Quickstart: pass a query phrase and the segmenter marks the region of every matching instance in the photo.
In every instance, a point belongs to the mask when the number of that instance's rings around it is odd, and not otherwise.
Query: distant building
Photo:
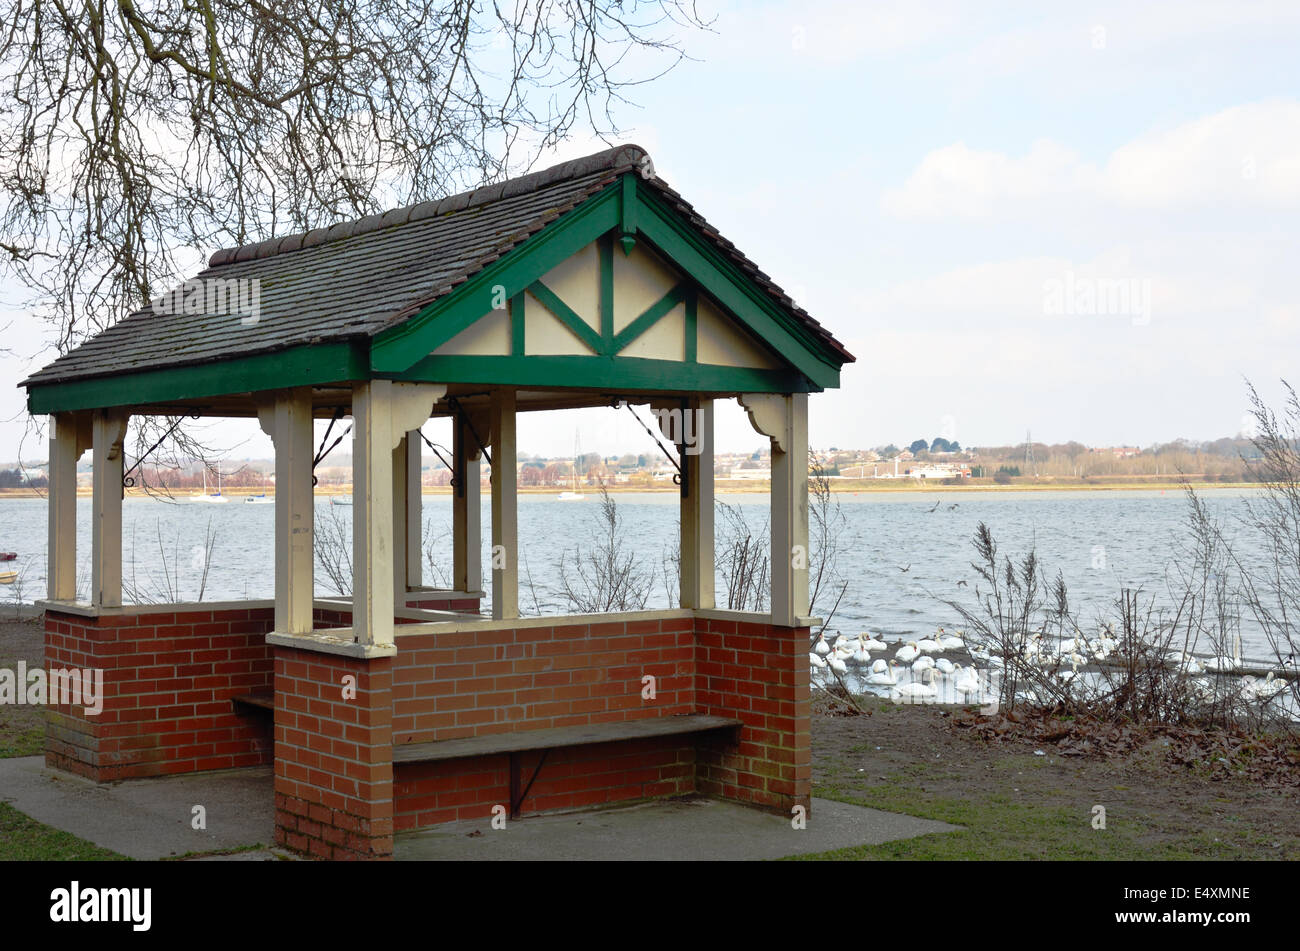
[[[970,478],[970,467],[947,463],[937,463],[911,467],[905,474],[914,479],[935,479]]]

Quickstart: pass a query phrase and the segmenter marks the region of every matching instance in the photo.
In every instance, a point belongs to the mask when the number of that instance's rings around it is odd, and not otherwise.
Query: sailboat
[[[202,494],[197,494],[192,497],[192,501],[206,503],[225,503],[229,500],[222,494],[219,468],[217,469],[218,481],[218,490],[214,493],[209,493],[206,478],[207,467],[203,467],[203,476],[204,484]]]
[[[558,497],[558,501],[580,501],[586,497],[578,491],[577,471],[578,461],[580,454],[580,445],[576,432],[575,434],[575,447],[572,468],[572,486],[571,490],[567,490],[560,493]]]

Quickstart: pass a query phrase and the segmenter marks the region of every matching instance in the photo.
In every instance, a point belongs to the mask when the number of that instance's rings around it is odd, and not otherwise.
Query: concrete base
[[[493,830],[490,820],[458,822],[395,836],[395,860],[760,860],[823,852],[846,847],[874,844],[957,829],[948,824],[816,798],[805,830],[793,830],[790,819],[721,800],[691,797],[598,810],[541,816],[511,821],[504,830]]]
[[[272,846],[274,830],[273,776],[269,766],[98,784],[69,773],[46,769],[43,756],[0,759],[0,799],[33,819],[135,859],[156,859],[193,853],[204,853],[258,845]],[[206,830],[191,828],[196,804],[205,807]],[[269,857],[263,853],[249,853],[233,857]]]
[[[395,836],[395,860],[760,860],[821,852],[954,830],[948,824],[816,798],[805,830],[793,830],[789,818],[717,799],[684,797],[610,808],[540,816],[510,821],[504,830],[493,830],[489,819],[451,823]],[[36,820],[132,858],[146,860],[271,844],[274,828],[272,769],[263,767],[97,784],[70,774],[46,769],[42,756],[0,759],[0,799]],[[213,859],[251,860],[287,857],[279,850],[266,848]],[[193,830],[191,821],[195,804],[206,807],[206,830]]]

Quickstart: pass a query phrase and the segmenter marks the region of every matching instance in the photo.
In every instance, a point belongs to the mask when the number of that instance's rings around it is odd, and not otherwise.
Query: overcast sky
[[[814,446],[868,446],[944,435],[970,445],[1075,439],[1099,446],[1222,436],[1242,431],[1247,377],[1276,405],[1281,377],[1297,378],[1300,308],[1295,289],[1300,268],[1300,3],[933,4],[803,2],[717,6],[716,32],[689,40],[693,61],[637,93],[639,108],[622,111],[623,137],[649,148],[660,174],[849,347],[859,361],[844,368],[841,390],[815,396],[809,405]],[[15,458],[25,419],[18,380],[45,361],[44,333],[21,311],[21,288],[0,287],[0,326],[18,358],[0,360],[0,460]],[[577,429],[585,451],[646,451],[646,435],[610,410],[532,417],[520,426],[521,450],[567,454]],[[269,456],[269,445],[246,425],[222,424],[213,431],[244,456]],[[757,447],[759,441],[737,410],[720,413],[719,448]],[[588,139],[566,145],[557,160],[602,147]],[[40,459],[44,449],[28,443],[23,456]]]

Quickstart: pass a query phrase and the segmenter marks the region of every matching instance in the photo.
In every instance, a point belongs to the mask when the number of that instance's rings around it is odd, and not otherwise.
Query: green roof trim
[[[198,399],[319,383],[364,380],[370,376],[365,344],[329,343],[296,347],[284,351],[251,355],[233,360],[151,370],[49,384],[32,384],[28,394],[28,408],[32,415],[120,406],[133,406]]]
[[[424,363],[430,353],[491,311],[492,300],[529,290],[597,353],[605,355],[627,342],[612,333],[612,249],[614,236],[634,221],[637,232],[777,355],[807,378],[815,390],[839,386],[839,361],[820,340],[784,313],[768,294],[707,243],[690,224],[661,202],[634,172],[626,172],[618,187],[606,188],[498,260],[457,290],[425,307],[407,321],[376,336],[371,349],[371,366],[377,375],[392,376]],[[546,272],[595,240],[599,248],[601,334],[597,334],[539,280]],[[552,385],[569,382],[561,377],[546,382]]]
[[[553,268],[618,225],[619,212],[619,190],[607,188],[557,220],[473,277],[455,291],[431,303],[400,324],[376,335],[371,346],[370,364],[377,375],[401,373],[492,310],[494,300],[511,297],[525,290]]]
[[[803,376],[794,371],[754,369],[615,356],[443,356],[427,356],[407,370],[392,374],[379,374],[384,378],[415,382],[460,383],[529,387],[554,387],[559,379],[569,388],[596,389],[616,393],[635,390],[699,392],[724,394],[754,392],[781,393],[817,391]]]

